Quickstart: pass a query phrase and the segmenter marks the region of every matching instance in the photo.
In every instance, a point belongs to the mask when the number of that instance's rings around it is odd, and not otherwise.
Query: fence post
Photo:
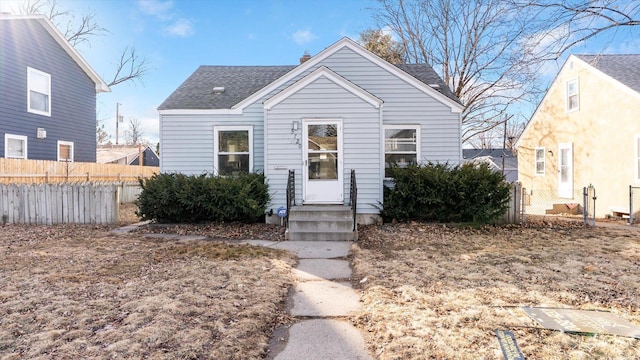
[[[527,191],[525,187],[522,187],[521,190],[521,219],[522,223],[526,223],[526,197]]]
[[[588,192],[587,187],[583,187],[583,221],[586,225],[588,216],[589,209],[588,196]]]
[[[50,180],[49,176],[49,172],[47,170],[45,173],[45,183],[48,184]]]
[[[629,225],[633,225],[633,190],[632,185],[629,185]]]

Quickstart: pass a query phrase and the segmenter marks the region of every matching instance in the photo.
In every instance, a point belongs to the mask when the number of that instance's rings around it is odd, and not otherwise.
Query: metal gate
[[[585,224],[591,226],[595,226],[595,217],[596,211],[595,213],[596,199],[597,199],[595,187],[591,184],[587,187],[583,187],[583,216]]]

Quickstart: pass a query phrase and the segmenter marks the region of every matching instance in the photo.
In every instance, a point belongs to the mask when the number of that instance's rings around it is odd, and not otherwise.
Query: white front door
[[[558,170],[559,168],[559,178],[558,195],[562,198],[574,198],[573,189],[573,164],[572,143],[560,143],[558,152],[559,158]]]
[[[303,120],[303,175],[304,179],[303,186],[303,203],[327,204],[343,203],[343,175],[342,152],[342,120]]]

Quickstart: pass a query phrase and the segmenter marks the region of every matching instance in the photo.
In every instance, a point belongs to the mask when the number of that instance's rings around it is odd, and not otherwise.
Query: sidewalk
[[[350,251],[351,242],[331,241],[309,241],[261,242],[247,241],[246,243],[291,251],[299,257],[299,263],[293,271],[297,281],[288,302],[290,314],[297,318],[297,322],[287,329],[278,329],[272,340],[268,360],[294,360],[303,359],[308,360],[323,359],[341,360],[372,359],[366,348],[365,340],[360,333],[345,317],[360,309],[360,296],[351,286],[350,279],[352,274],[347,257]]]
[[[360,296],[352,287],[350,281],[352,272],[347,259],[352,242],[344,241],[287,241],[279,242],[259,240],[249,240],[242,243],[290,251],[298,257],[299,263],[293,271],[296,281],[287,303],[289,312],[298,321],[288,328],[277,329],[271,339],[268,360],[323,360],[327,359],[338,360],[373,360],[367,350],[365,341],[360,331],[347,320],[348,316],[360,309]],[[183,236],[171,234],[146,234],[144,237],[186,240],[205,240],[205,236]],[[145,223],[138,223],[112,230],[112,234],[119,235],[129,233]]]

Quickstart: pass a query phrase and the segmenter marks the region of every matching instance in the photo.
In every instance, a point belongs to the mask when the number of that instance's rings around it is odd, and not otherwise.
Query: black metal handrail
[[[295,202],[295,170],[289,170],[286,191],[286,217],[285,221],[286,223],[286,227],[289,228],[289,223],[288,221],[291,207],[296,205]]]
[[[350,206],[353,212],[353,231],[357,231],[357,189],[356,174],[354,169],[351,169],[350,188]]]

